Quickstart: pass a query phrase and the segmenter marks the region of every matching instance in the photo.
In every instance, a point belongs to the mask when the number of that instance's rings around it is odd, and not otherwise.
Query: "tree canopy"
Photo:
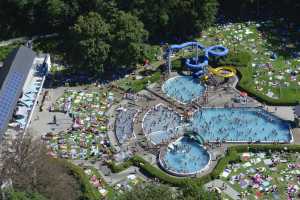
[[[112,46],[111,63],[117,65],[121,65],[130,66],[134,64],[139,62],[142,58],[144,47],[144,43],[148,37],[148,32],[144,28],[144,26],[142,22],[138,20],[138,18],[134,16],[129,13],[127,13],[120,11],[117,16],[113,21],[112,29],[113,35],[113,39],[111,44]]]
[[[71,51],[70,60],[82,69],[89,71],[99,72],[103,72],[103,65],[107,59],[110,52],[111,47],[109,43],[111,39],[110,31],[110,27],[104,20],[100,15],[94,12],[91,12],[83,16],[79,16],[75,24],[71,29],[69,34],[70,34],[71,41],[70,45],[71,47]]]
[[[8,192],[12,190],[9,194],[10,199],[38,199],[42,200],[46,198],[50,200],[81,199],[82,195],[79,184],[68,168],[56,160],[48,157],[46,147],[41,142],[32,140],[29,134],[25,136],[21,134],[11,143],[5,141],[1,143],[0,159],[1,163],[0,170],[0,184],[11,182],[11,186],[6,189]]]
[[[132,67],[144,59],[147,52],[151,52],[149,44],[158,44],[162,42],[182,42],[200,35],[202,30],[214,23],[215,19],[230,18],[236,20],[255,20],[279,18],[283,17],[297,24],[299,23],[298,11],[300,7],[299,1],[293,0],[274,1],[270,0],[188,0],[30,0],[0,0],[0,7],[6,9],[0,9],[0,38],[4,39],[19,36],[52,33],[57,32],[64,40],[63,54],[69,58],[69,64],[74,67],[86,71],[101,73],[115,69],[121,66]]]
[[[169,200],[216,200],[218,199],[216,193],[210,193],[204,190],[203,186],[199,185],[192,181],[188,181],[185,185],[185,187],[177,189],[173,188],[169,188],[168,186],[162,185],[153,184],[139,185],[133,188],[133,190],[127,192],[119,197],[118,200],[141,200],[139,199],[148,200],[162,200],[160,199]]]
[[[62,49],[67,57],[70,64],[76,69],[87,72],[97,73],[97,74],[124,66],[131,68],[146,58],[146,54],[153,51],[147,43],[176,40],[184,40],[198,34],[204,28],[213,23],[217,12],[217,0],[123,0],[34,0],[30,1],[24,0],[1,0],[0,7],[5,8],[0,10],[0,38],[19,36],[51,33],[55,32],[64,38],[65,45]]]

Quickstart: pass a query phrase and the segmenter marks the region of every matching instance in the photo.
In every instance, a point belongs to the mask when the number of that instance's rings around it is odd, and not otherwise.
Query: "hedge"
[[[151,177],[157,178],[162,182],[176,187],[183,186],[187,181],[185,180],[191,180],[196,182],[197,184],[202,183],[206,183],[214,179],[218,178],[221,173],[222,173],[229,163],[236,162],[240,161],[239,153],[245,152],[272,151],[280,151],[284,149],[289,152],[300,152],[300,145],[275,144],[253,144],[249,145],[240,145],[229,147],[225,156],[220,159],[219,160],[216,166],[210,174],[197,178],[192,179],[190,178],[184,178],[172,176],[166,173],[162,170],[152,165],[141,157],[137,156],[132,157],[126,164],[121,165],[128,168],[129,162],[133,165],[138,167],[145,172]],[[116,168],[121,169],[121,167],[119,166]],[[112,167],[113,165],[108,166]]]
[[[84,200],[93,200],[100,199],[101,197],[101,196],[97,189],[93,187],[89,181],[88,177],[87,177],[82,168],[67,161],[62,160],[58,160],[58,162],[60,162],[71,171],[71,173],[75,176],[81,187],[80,186],[82,193],[82,197],[79,199]]]
[[[184,184],[185,178],[180,178],[172,176],[169,175],[160,169],[156,167],[155,167],[148,162],[146,161],[142,158],[138,156],[135,156],[131,158],[133,164],[141,169],[145,172],[152,177],[154,177],[158,178],[161,182],[169,184],[176,186],[180,186]]]
[[[125,170],[131,166],[133,165],[133,164],[131,160],[128,160],[120,164],[116,164],[116,163],[112,161],[106,162],[107,165],[113,173],[118,173]]]
[[[239,161],[239,157],[238,152],[235,148],[228,148],[227,154],[219,160],[216,166],[212,172],[211,171],[211,175],[210,173],[211,179],[215,179],[219,177],[219,176],[224,170],[228,164],[232,162],[236,162]]]

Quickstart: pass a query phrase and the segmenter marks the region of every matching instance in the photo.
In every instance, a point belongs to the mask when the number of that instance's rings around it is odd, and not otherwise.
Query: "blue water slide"
[[[187,59],[185,63],[186,67],[192,70],[197,71],[193,73],[193,76],[198,78],[200,76],[204,75],[205,71],[204,69],[208,64],[208,52],[205,51],[205,55],[203,60],[200,63],[199,60],[195,60],[198,58],[188,59]],[[176,45],[171,45],[170,48],[169,53],[174,50],[179,50],[188,47],[195,47],[200,49],[203,50],[205,49],[205,46],[198,42],[187,42],[182,44]]]
[[[208,65],[208,57],[206,56],[204,56],[203,61],[199,62],[201,61],[197,60],[199,61],[195,61],[195,58],[191,59],[186,59],[186,63],[185,61],[186,66],[192,70],[195,70],[202,69],[206,66]]]
[[[225,47],[221,45],[213,45],[215,46],[211,46],[205,49],[205,52],[207,52],[208,56],[213,56],[217,57],[216,56],[220,57],[225,56],[227,55],[229,51],[228,48]]]
[[[196,72],[191,75],[195,78],[198,78],[204,75],[205,73],[205,71],[204,70],[200,70]]]
[[[204,46],[198,42],[188,42],[178,45],[171,45],[170,49],[173,50],[179,50],[190,46],[197,47],[201,49],[205,49],[205,46]]]

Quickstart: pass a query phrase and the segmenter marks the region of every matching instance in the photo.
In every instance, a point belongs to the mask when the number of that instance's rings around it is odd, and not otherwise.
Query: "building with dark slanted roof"
[[[40,93],[47,73],[51,65],[49,55],[38,55],[30,48],[23,46],[12,51],[4,62],[2,67],[0,67],[0,138],[5,133],[8,127],[14,128],[17,130],[26,130],[31,119],[32,112],[36,104],[37,98]]]

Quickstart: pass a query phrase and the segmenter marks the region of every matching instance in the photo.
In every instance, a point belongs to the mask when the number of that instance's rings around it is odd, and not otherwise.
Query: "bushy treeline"
[[[284,18],[293,22],[298,23],[300,18],[300,15],[298,14],[300,6],[300,1],[296,0],[223,0],[219,0],[220,4],[219,10],[219,14],[225,15],[226,19],[227,18],[238,20],[263,20],[270,19],[274,20],[275,19]]]
[[[217,0],[117,0],[9,0],[0,0],[0,38],[10,38],[23,35],[38,35],[46,33],[59,33],[64,42],[62,49],[68,59],[69,63],[85,71],[98,72],[111,71],[117,67],[124,66],[130,67],[143,60],[152,57],[155,52],[149,44],[154,42],[158,43],[162,41],[173,40],[183,40],[199,34],[202,29],[213,23],[217,12],[217,8],[218,4]]]
[[[266,0],[172,0],[29,0],[0,0],[0,39],[28,35],[38,35],[46,33],[58,33],[63,40],[63,44],[61,48],[69,63],[73,66],[79,67],[83,71],[89,71],[95,74],[112,71],[122,66],[131,67],[145,59],[154,57],[156,53],[149,44],[158,44],[162,42],[180,42],[200,36],[202,30],[214,23],[215,19],[222,15],[232,19],[254,19],[284,17],[295,22],[299,21],[298,11],[300,6],[300,2],[296,0],[284,0],[280,1]]]

